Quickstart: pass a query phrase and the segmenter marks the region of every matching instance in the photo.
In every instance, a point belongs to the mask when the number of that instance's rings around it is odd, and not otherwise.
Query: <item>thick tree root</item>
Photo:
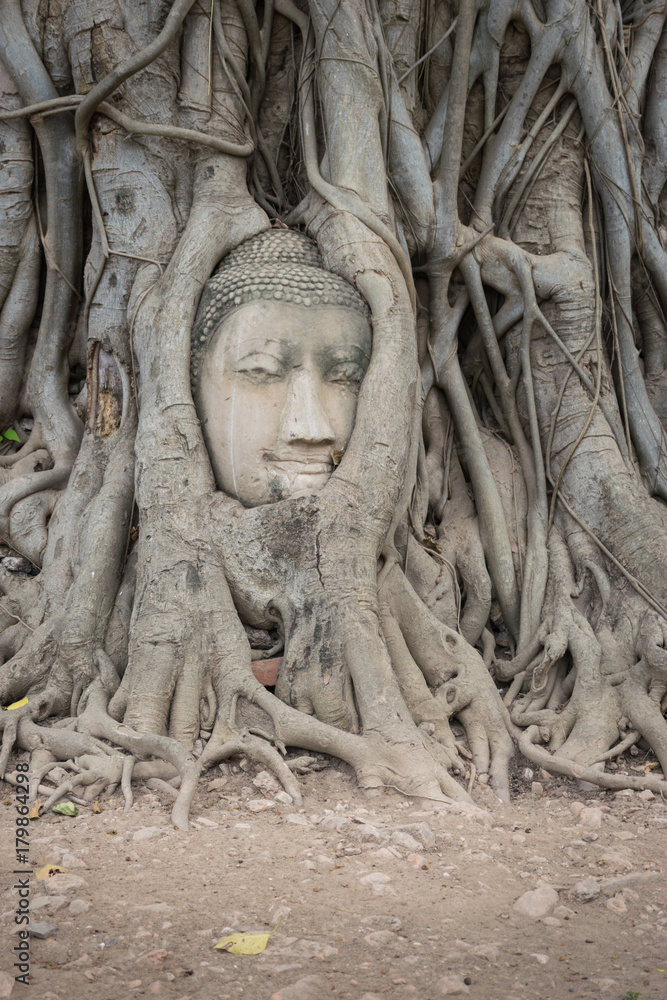
[[[664,797],[667,793],[667,781],[652,775],[640,777],[611,774],[600,769],[597,765],[585,766],[563,757],[551,753],[539,744],[542,739],[539,726],[530,726],[522,733],[519,743],[520,750],[528,760],[552,773],[586,782],[610,790],[632,789],[637,791],[650,790]]]

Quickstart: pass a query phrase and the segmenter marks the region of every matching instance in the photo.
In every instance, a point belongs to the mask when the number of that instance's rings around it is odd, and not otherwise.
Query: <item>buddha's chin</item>
[[[331,470],[308,473],[300,473],[292,476],[282,471],[277,471],[274,475],[270,475],[268,481],[268,502],[275,502],[281,500],[309,496],[320,491],[324,487],[331,477]]]

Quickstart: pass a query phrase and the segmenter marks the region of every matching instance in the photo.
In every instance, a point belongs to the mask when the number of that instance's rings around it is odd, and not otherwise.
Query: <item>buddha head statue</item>
[[[370,360],[371,334],[368,308],[353,286],[338,275],[323,269],[317,245],[304,234],[289,230],[272,229],[252,238],[227,255],[205,287],[192,334],[192,381],[193,393],[218,488],[250,507],[318,491],[326,484],[346,446],[353,429],[359,388]]]

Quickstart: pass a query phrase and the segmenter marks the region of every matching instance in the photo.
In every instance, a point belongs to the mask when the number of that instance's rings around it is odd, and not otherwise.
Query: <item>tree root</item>
[[[601,770],[597,764],[587,766],[578,764],[570,759],[550,753],[547,749],[539,745],[543,737],[539,726],[530,726],[520,735],[519,748],[526,759],[552,773],[586,782],[610,790],[619,790],[628,788],[639,791],[648,789],[663,797],[667,796],[667,781],[652,775],[641,777],[611,774]]]

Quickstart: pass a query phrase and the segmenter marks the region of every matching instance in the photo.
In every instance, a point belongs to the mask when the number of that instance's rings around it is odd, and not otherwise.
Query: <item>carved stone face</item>
[[[321,490],[334,470],[334,454],[344,451],[354,426],[358,390],[370,360],[371,334],[367,320],[353,309],[339,306],[304,306],[275,302],[259,301],[243,305],[226,318],[214,335],[200,367],[199,414],[218,487],[250,507]]]

